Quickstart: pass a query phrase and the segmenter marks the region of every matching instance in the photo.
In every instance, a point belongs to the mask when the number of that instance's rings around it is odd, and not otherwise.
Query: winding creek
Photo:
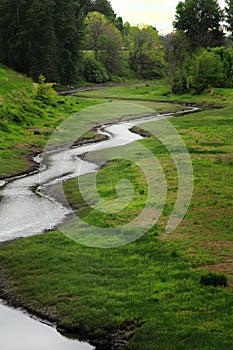
[[[156,114],[156,116],[133,120],[103,127],[98,131],[109,136],[108,140],[102,141],[97,144],[90,144],[76,147],[69,150],[62,150],[50,152],[49,157],[49,166],[39,173],[35,173],[5,181],[0,181],[0,242],[11,240],[16,238],[39,234],[54,228],[59,224],[63,222],[70,213],[70,209],[68,209],[53,199],[46,197],[46,186],[57,181],[63,181],[68,178],[72,178],[92,172],[97,171],[98,166],[92,163],[83,161],[79,156],[88,152],[125,145],[142,138],[141,136],[131,132],[130,129],[143,123],[160,118],[162,117]],[[68,350],[76,349],[83,350],[89,350],[94,348],[91,345],[63,337],[52,327],[30,317],[20,310],[14,310],[8,307],[0,300],[0,348],[3,350],[41,350],[45,349]],[[60,177],[60,165],[63,161],[63,172],[62,177],[57,178],[58,173]],[[39,163],[41,159],[38,155],[35,160]],[[48,209],[52,215],[48,217],[46,213]],[[41,203],[46,200],[46,210],[43,203]],[[43,186],[37,188],[42,182]],[[49,217],[53,216],[53,222]],[[41,196],[44,197],[42,202]],[[14,334],[12,337],[12,330]]]
[[[142,137],[129,131],[133,126],[141,124],[149,118],[138,121],[126,122],[104,127],[104,134],[109,134],[109,139],[96,144],[90,144],[68,150],[53,151],[49,155],[48,166],[45,170],[35,174],[17,178],[4,185],[0,193],[2,199],[0,203],[0,242],[42,233],[46,230],[52,229],[62,222],[70,212],[69,210],[53,200],[44,198],[41,201],[41,192],[46,198],[46,186],[56,182],[83,175],[92,172],[97,171],[98,166],[89,162],[84,161],[78,157],[88,152],[125,145],[142,138]],[[40,193],[35,193],[32,189],[38,187],[40,183],[45,184],[40,188]],[[39,163],[41,158],[39,156],[34,159]],[[64,176],[57,179],[57,174]],[[51,215],[47,216],[48,210]],[[61,162],[62,164],[62,175],[61,172]],[[54,222],[49,218],[52,217]],[[100,129],[99,133],[103,133]]]

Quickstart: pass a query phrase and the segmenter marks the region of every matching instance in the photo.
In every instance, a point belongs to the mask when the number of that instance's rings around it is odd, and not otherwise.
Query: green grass
[[[51,106],[42,103],[33,99],[34,84],[31,80],[5,67],[0,66],[0,177],[12,175],[32,169],[31,159],[32,155],[42,151],[49,137],[56,127],[69,116],[92,105],[101,103],[101,101],[93,99],[88,100],[80,98],[79,99],[70,97],[66,98],[58,96],[55,104]],[[89,138],[96,137],[94,133],[89,132],[85,137]]]
[[[233,124],[232,108],[228,107],[223,110],[204,111],[200,113],[174,118],[172,122],[183,137],[192,159],[194,174],[194,190],[190,208],[184,220],[174,233],[166,236],[167,241],[173,246],[183,250],[189,256],[192,251],[193,265],[198,266],[216,263],[212,268],[220,268],[217,263],[226,261],[225,251],[231,252],[233,248],[231,234],[233,229],[232,222],[233,193],[232,186],[233,142]],[[117,197],[115,187],[120,179],[126,178],[134,185],[135,195],[129,206],[124,211],[114,215],[104,214],[89,207],[84,207],[84,202],[78,188],[77,180],[72,180],[65,183],[64,187],[69,203],[78,209],[78,214],[87,221],[101,227],[104,223],[109,227],[124,223],[138,215],[144,206],[147,195],[147,188],[145,179],[140,171],[136,170],[135,166],[128,161],[119,160],[118,162],[110,163],[99,172],[97,179],[97,188],[101,196],[106,200],[111,201]],[[168,192],[167,201],[161,218],[159,222],[159,232],[164,236],[165,223],[167,222],[175,203],[178,186],[175,166],[166,149],[154,137],[142,141],[143,145],[154,153],[159,160],[166,177]],[[233,275],[230,264],[225,270],[233,283]],[[90,175],[86,175],[86,181],[88,185]],[[208,245],[212,240],[212,250]],[[97,158],[89,155],[89,159]],[[150,168],[147,159],[145,163]]]
[[[124,205],[120,202],[115,204],[114,209],[118,211],[115,213],[104,214],[101,210],[105,210],[105,203],[97,210],[90,207],[86,207],[82,196],[79,191],[74,191],[77,187],[77,180],[75,179],[68,182],[64,185],[66,193],[66,197],[71,206],[74,204],[78,203],[78,214],[83,220],[100,227],[117,227],[126,224],[135,218],[145,206],[147,198],[147,192],[146,177],[136,165],[129,161],[119,159],[108,163],[102,170],[101,170],[97,179],[97,190],[100,196],[105,199],[107,205],[111,204],[111,201],[116,200],[118,196],[116,189],[118,182],[122,179],[130,181],[134,189],[134,193],[131,199],[131,192],[127,186],[122,185],[121,190],[123,191],[125,200],[127,196],[127,201],[125,210],[123,210]],[[91,189],[89,184],[91,180],[91,175],[86,175],[84,182],[84,197],[86,198],[90,197]],[[91,198],[93,202],[93,193]]]
[[[62,326],[80,327],[91,333],[98,329],[110,329],[127,321],[137,321],[143,325],[137,330],[129,345],[129,349],[169,349],[219,349],[220,345],[224,349],[231,349],[233,342],[231,331],[233,320],[232,312],[233,302],[232,292],[227,289],[200,286],[199,282],[201,275],[198,271],[191,270],[189,260],[164,242],[159,241],[154,234],[147,235],[135,243],[118,249],[106,250],[86,248],[77,244],[58,233],[52,233],[27,239],[2,247],[0,255],[10,283],[11,296],[16,298],[31,308],[53,317]]]
[[[30,169],[31,164],[29,160],[32,155],[42,151],[49,137],[56,127],[66,118],[76,112],[93,104],[97,103],[97,101],[89,101],[89,103],[80,99],[66,98],[59,97],[55,106],[46,106],[40,105],[38,108],[33,105],[29,117],[26,112],[25,120],[17,123],[14,120],[5,122],[0,130],[0,176],[3,177],[10,174],[12,175],[28,169]],[[20,110],[21,104],[16,106],[15,111],[15,115],[24,115]],[[93,134],[88,136],[90,137],[96,136]]]
[[[53,317],[60,325],[81,327],[92,334],[97,330],[109,331],[111,327],[119,326],[126,321],[136,321],[141,325],[135,332],[129,343],[129,350],[206,350],[233,349],[232,327],[233,323],[233,269],[232,256],[233,250],[232,227],[233,197],[232,183],[233,141],[232,89],[218,91],[219,97],[216,102],[225,102],[227,107],[223,109],[205,111],[172,119],[173,123],[183,138],[191,155],[195,175],[193,196],[188,212],[181,225],[172,234],[165,234],[164,230],[176,199],[178,186],[175,165],[165,149],[158,141],[151,137],[140,142],[154,153],[162,165],[167,182],[168,193],[163,215],[149,233],[132,244],[113,249],[96,249],[83,246],[69,239],[57,231],[3,245],[0,250],[0,261],[9,284],[8,289],[10,295],[33,309]],[[147,191],[144,174],[131,162],[121,159],[107,164],[98,173],[98,191],[104,199],[111,202],[117,195],[115,186],[121,177],[129,179],[134,186],[135,192],[132,202],[118,215],[98,213],[85,205],[75,179],[65,183],[64,188],[70,203],[76,208],[77,214],[90,223],[101,226],[113,227],[131,220],[140,212],[145,202]],[[224,274],[228,280],[228,288],[204,286],[199,283],[202,275],[210,271]],[[93,92],[92,98],[97,98],[100,92],[101,98],[118,93],[118,88]],[[217,95],[209,94],[208,96],[193,97],[193,101],[214,102]],[[142,93],[134,95],[132,90],[128,90],[127,97],[141,97]],[[152,85],[149,95],[153,95]],[[185,100],[187,96],[178,99]]]
[[[13,90],[16,89],[20,89],[25,88],[32,89],[33,85],[33,84],[32,80],[28,78],[23,75],[16,72],[0,64],[0,94],[1,96],[5,96]]]
[[[180,95],[176,95],[171,92],[171,88],[168,82],[161,80],[152,82],[148,82],[141,86],[123,86],[113,87],[110,89],[104,89],[81,92],[76,94],[76,96],[80,96],[92,98],[119,99],[125,99],[155,101],[175,101],[179,102],[208,103],[216,104],[221,105],[226,105],[229,98],[232,98],[233,94],[232,89],[227,89],[213,88],[209,91],[206,92],[201,95],[194,95],[188,94]]]

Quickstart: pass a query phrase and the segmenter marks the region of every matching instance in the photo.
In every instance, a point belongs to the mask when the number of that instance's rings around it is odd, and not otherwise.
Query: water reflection
[[[31,317],[21,311],[12,309],[0,303],[0,349],[3,350],[64,350],[91,350],[95,348],[87,343],[80,342],[76,340],[69,339],[64,337],[56,331],[56,329],[31,318]]]

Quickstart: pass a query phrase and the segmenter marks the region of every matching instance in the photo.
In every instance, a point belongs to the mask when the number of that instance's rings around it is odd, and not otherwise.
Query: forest
[[[74,0],[67,2],[63,0],[30,1],[26,0],[2,0],[0,6],[0,62],[18,71],[26,74],[37,81],[40,74],[44,75],[48,81],[61,84],[71,85],[83,81],[94,83],[102,83],[116,80],[120,81],[134,77],[142,79],[154,79],[167,76],[170,81],[173,92],[178,93],[190,92],[198,94],[210,87],[231,87],[233,83],[233,61],[232,46],[233,18],[233,0],[227,0],[225,8],[221,9],[217,0],[186,0],[177,4],[175,19],[173,24],[174,32],[161,36],[155,28],[149,25],[133,26],[115,13],[109,0]]]

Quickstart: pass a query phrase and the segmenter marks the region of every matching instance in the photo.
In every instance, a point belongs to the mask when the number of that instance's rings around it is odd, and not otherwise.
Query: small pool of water
[[[69,339],[63,336],[54,328],[30,317],[29,315],[19,310],[11,309],[0,302],[0,349],[3,350],[92,350],[95,348],[87,343],[80,342],[76,340]]]

